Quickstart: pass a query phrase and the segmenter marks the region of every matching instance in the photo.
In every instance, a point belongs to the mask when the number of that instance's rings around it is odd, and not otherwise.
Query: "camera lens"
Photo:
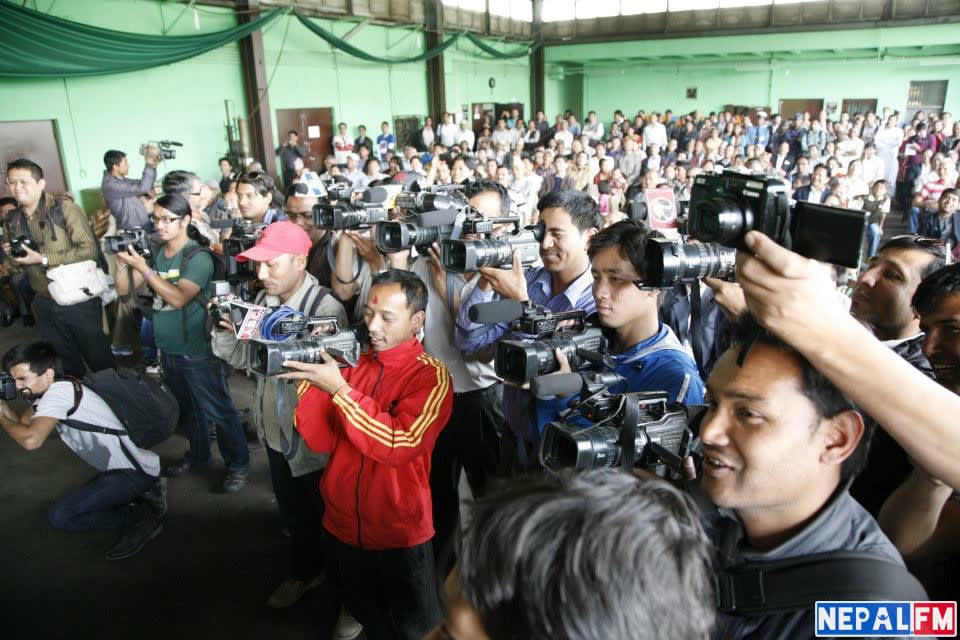
[[[736,250],[718,243],[689,243],[683,244],[666,239],[649,239],[646,248],[644,283],[649,286],[663,288],[708,277],[723,279],[733,275],[735,263]]]
[[[716,242],[729,246],[735,246],[737,242],[745,233],[751,229],[751,216],[749,211],[744,211],[737,202],[721,197],[714,197],[696,201],[690,204],[689,227],[690,235],[704,242]]]

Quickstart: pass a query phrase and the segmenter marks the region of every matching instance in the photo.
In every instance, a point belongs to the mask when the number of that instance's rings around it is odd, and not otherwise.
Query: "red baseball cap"
[[[253,247],[237,255],[235,259],[239,262],[250,260],[262,262],[271,260],[282,254],[309,255],[312,244],[308,235],[303,229],[294,222],[286,221],[271,223],[264,230]]]

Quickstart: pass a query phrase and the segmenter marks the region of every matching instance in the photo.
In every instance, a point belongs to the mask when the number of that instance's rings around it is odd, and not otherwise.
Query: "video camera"
[[[483,240],[470,241],[446,239],[441,243],[441,256],[443,267],[448,271],[462,273],[477,271],[480,267],[492,267],[504,269],[512,268],[514,251],[519,253],[522,264],[527,265],[538,261],[540,253],[540,244],[545,234],[545,225],[542,221],[535,225],[528,226],[511,234]]]
[[[265,342],[255,341],[250,343],[249,352],[249,366],[255,372],[264,376],[272,376],[290,371],[281,365],[286,359],[306,363],[321,363],[320,351],[324,351],[336,360],[341,368],[356,366],[359,359],[361,347],[354,330],[344,330],[328,335],[312,336],[288,342]]]
[[[314,225],[318,228],[334,230],[362,230],[369,229],[376,223],[386,221],[388,217],[388,213],[385,203],[390,199],[390,191],[384,187],[371,187],[364,190],[359,200],[352,200],[353,189],[350,187],[350,193],[346,194],[347,187],[331,186],[328,190],[328,196],[330,200],[337,200],[336,204],[323,203],[314,205],[313,212]]]
[[[379,224],[376,231],[375,241],[379,250],[384,253],[393,253],[415,247],[421,255],[433,244],[453,237],[457,238],[471,234],[492,233],[495,226],[505,224],[519,225],[519,217],[485,218],[483,214],[469,205],[462,205],[458,208],[430,211],[416,214],[404,221],[390,221]]]
[[[176,156],[176,150],[172,147],[183,147],[182,143],[170,140],[157,140],[159,141],[143,143],[140,147],[139,155],[149,158],[158,158],[162,160],[174,159]],[[158,151],[154,152],[150,147],[156,147]]]
[[[0,373],[0,400],[9,401],[16,399],[18,395],[18,392],[15,381],[11,375],[5,371]]]
[[[538,395],[566,395],[580,386],[580,398],[571,402],[572,411],[561,420],[548,423],[543,432],[539,455],[542,466],[555,474],[569,467],[581,471],[599,468],[621,467],[627,470],[638,468],[663,477],[680,475],[684,459],[691,454],[695,444],[695,437],[689,426],[691,418],[683,405],[669,403],[665,392],[640,392],[612,394],[606,388],[624,383],[624,378],[614,373],[574,373],[545,376],[534,381],[533,385]],[[584,427],[573,420],[579,415],[596,424]]]
[[[806,202],[790,203],[787,184],[780,179],[762,174],[746,174],[728,170],[720,174],[702,174],[695,177],[691,195],[689,234],[704,242],[716,242],[728,247],[746,249],[742,239],[749,230],[761,231],[786,248],[806,257],[833,264],[855,268],[860,265],[868,213]]]
[[[128,248],[133,248],[135,252],[143,256],[147,257],[151,255],[151,244],[147,232],[143,229],[138,227],[128,231],[123,231],[114,236],[108,236],[104,238],[107,253],[115,254],[127,251]]]
[[[267,225],[263,223],[258,223],[242,218],[231,218],[210,222],[212,228],[219,229],[231,229],[230,237],[222,240],[223,253],[227,260],[226,274],[231,282],[236,282],[255,279],[256,275],[251,262],[238,262],[235,256],[253,247],[262,231]]]
[[[257,339],[273,341],[286,341],[296,336],[300,336],[318,327],[326,327],[326,333],[336,333],[339,328],[337,318],[332,316],[309,316],[290,307],[285,306],[267,307],[245,302],[237,298],[224,299],[210,305],[208,321],[211,327],[220,330],[219,323],[224,315],[228,315],[238,339],[244,340]]]
[[[23,258],[27,256],[26,248],[36,251],[38,251],[38,247],[34,241],[29,237],[25,235],[20,235],[10,240],[10,255],[16,258]]]
[[[566,356],[572,369],[580,368],[588,362],[601,362],[608,345],[600,327],[585,324],[585,311],[577,310],[556,313],[528,303],[524,304],[511,300],[504,300],[474,305],[467,311],[471,321],[483,324],[509,322],[511,331],[529,336],[521,339],[498,341],[495,359],[495,371],[498,376],[512,382],[522,384],[539,376],[557,371],[559,367],[555,352],[558,348]]]
[[[447,209],[460,208],[467,203],[462,193],[463,185],[456,184],[436,185],[421,189],[416,182],[412,189],[401,191],[396,197],[394,202],[395,206],[409,212],[418,213]]]
[[[733,281],[736,255],[736,250],[718,243],[681,243],[680,241],[662,238],[648,238],[645,249],[645,261],[642,287],[667,288],[683,283],[689,283],[707,277]]]

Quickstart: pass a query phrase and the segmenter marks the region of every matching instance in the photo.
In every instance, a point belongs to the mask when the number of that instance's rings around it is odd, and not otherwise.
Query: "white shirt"
[[[573,134],[568,130],[562,130],[554,134],[554,138],[558,143],[562,142],[565,152],[570,153],[573,140]]]
[[[149,475],[159,476],[160,464],[158,455],[154,452],[137,447],[128,435],[120,436],[78,430],[63,423],[74,403],[74,388],[72,382],[60,380],[53,383],[35,405],[35,416],[55,418],[59,421],[56,428],[64,444],[89,464],[101,472],[118,469],[137,469],[126,452],[135,457],[142,469]],[[68,418],[92,425],[118,430],[125,430],[107,403],[91,389],[85,386],[78,409]]]
[[[450,147],[455,146],[457,134],[459,130],[458,126],[451,122],[442,124],[438,128],[438,134],[442,145],[446,147]]]
[[[666,129],[664,125],[658,122],[648,123],[643,130],[643,143],[645,148],[654,143],[659,145],[660,149],[664,149],[667,145],[667,138]]]
[[[473,131],[469,129],[465,130],[461,129],[457,132],[455,140],[457,145],[467,142],[470,150],[474,149],[475,141],[475,135]]]
[[[869,158],[864,157],[861,162],[863,179],[867,182],[868,185],[871,185],[877,180],[883,179],[885,174],[885,163],[877,154]]]

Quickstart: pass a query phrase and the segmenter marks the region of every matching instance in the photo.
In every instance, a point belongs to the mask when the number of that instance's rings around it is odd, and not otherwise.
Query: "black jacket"
[[[728,319],[722,309],[713,299],[713,291],[705,286],[706,292],[703,298],[700,334],[702,349],[702,358],[696,363],[705,380],[720,357],[729,346],[729,340],[727,336]],[[665,290],[659,309],[660,320],[674,331],[681,343],[690,340],[690,299],[685,285],[681,285],[676,288]]]

